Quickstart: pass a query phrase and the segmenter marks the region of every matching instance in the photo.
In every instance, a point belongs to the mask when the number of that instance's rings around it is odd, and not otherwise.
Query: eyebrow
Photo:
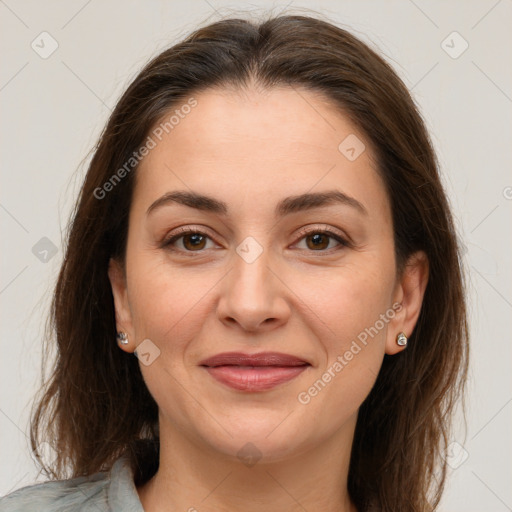
[[[333,190],[329,191],[316,193],[305,193],[300,195],[292,196],[283,199],[275,206],[275,217],[283,217],[289,214],[335,204],[342,204],[353,208],[365,215],[369,215],[366,209],[358,200],[338,190]],[[228,215],[229,209],[226,203],[217,199],[195,192],[177,190],[165,194],[153,202],[146,211],[146,216],[158,209],[164,206],[172,204],[179,204],[199,210],[213,213],[224,216]]]

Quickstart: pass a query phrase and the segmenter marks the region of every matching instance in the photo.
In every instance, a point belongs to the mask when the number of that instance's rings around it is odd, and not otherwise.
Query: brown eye
[[[334,249],[334,250],[349,246],[349,243],[339,235],[329,230],[315,230],[306,230],[301,232],[302,237],[299,241],[305,240],[306,249],[316,252],[331,252],[327,249]],[[328,247],[332,239],[337,242],[337,247]]]
[[[323,233],[315,233],[306,237],[308,248],[313,249],[324,249],[328,247],[329,243],[329,239],[330,237]]]
[[[206,237],[201,234],[197,233],[187,234],[183,236],[183,244],[186,249],[194,250],[195,249],[203,249],[206,241]]]
[[[188,252],[200,252],[204,249],[208,239],[211,239],[207,234],[196,230],[185,229],[167,239],[162,243],[162,247],[177,251]],[[177,246],[177,242],[182,238],[182,247]]]

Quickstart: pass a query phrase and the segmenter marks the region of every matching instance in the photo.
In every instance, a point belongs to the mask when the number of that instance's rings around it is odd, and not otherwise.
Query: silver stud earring
[[[407,336],[402,332],[400,332],[397,336],[396,341],[398,345],[402,346],[406,346],[408,341]]]
[[[118,332],[117,335],[117,339],[121,344],[125,345],[129,343],[127,335],[125,332]]]

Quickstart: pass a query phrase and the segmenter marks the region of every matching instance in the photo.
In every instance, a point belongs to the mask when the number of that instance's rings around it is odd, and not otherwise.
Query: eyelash
[[[190,251],[186,251],[172,247],[172,244],[179,239],[188,234],[196,234],[204,236],[210,239],[213,239],[207,233],[198,229],[188,228],[181,228],[170,237],[164,239],[160,246],[161,248],[165,248],[177,252],[184,252],[191,256],[195,253],[201,253],[206,250]],[[312,229],[303,229],[299,232],[300,238],[297,240],[300,241],[308,235],[317,234],[327,235],[327,236],[336,240],[341,245],[338,247],[325,250],[313,251],[312,249],[310,252],[330,253],[334,250],[335,251],[339,250],[344,247],[351,247],[350,243],[340,235],[328,229],[322,229],[314,228]]]

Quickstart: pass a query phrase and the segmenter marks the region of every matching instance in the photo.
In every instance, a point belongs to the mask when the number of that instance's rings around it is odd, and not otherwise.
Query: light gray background
[[[147,60],[200,25],[249,8],[258,13],[271,7],[274,12],[303,13],[302,8],[313,8],[365,40],[387,58],[413,92],[431,132],[442,167],[443,177],[466,250],[465,259],[470,279],[471,364],[468,433],[465,440],[462,431],[455,438],[453,464],[440,510],[447,512],[512,511],[511,430],[512,405],[510,320],[512,311],[511,267],[511,224],[512,192],[511,160],[512,60],[512,0],[452,1],[397,0],[393,1],[333,1],[248,4],[218,0],[160,1],[30,1],[0,0],[0,37],[2,53],[0,76],[1,136],[1,169],[0,218],[2,237],[0,289],[1,312],[0,405],[0,495],[36,481],[36,468],[31,457],[27,435],[30,400],[39,384],[42,327],[62,256],[63,231],[89,158],[88,154],[118,97]],[[32,42],[49,49],[50,40],[40,41],[45,30],[58,42],[58,49],[45,60],[31,48]],[[46,237],[58,248],[56,254],[41,252],[41,238]],[[466,40],[470,47],[456,58],[452,57],[463,49]]]

